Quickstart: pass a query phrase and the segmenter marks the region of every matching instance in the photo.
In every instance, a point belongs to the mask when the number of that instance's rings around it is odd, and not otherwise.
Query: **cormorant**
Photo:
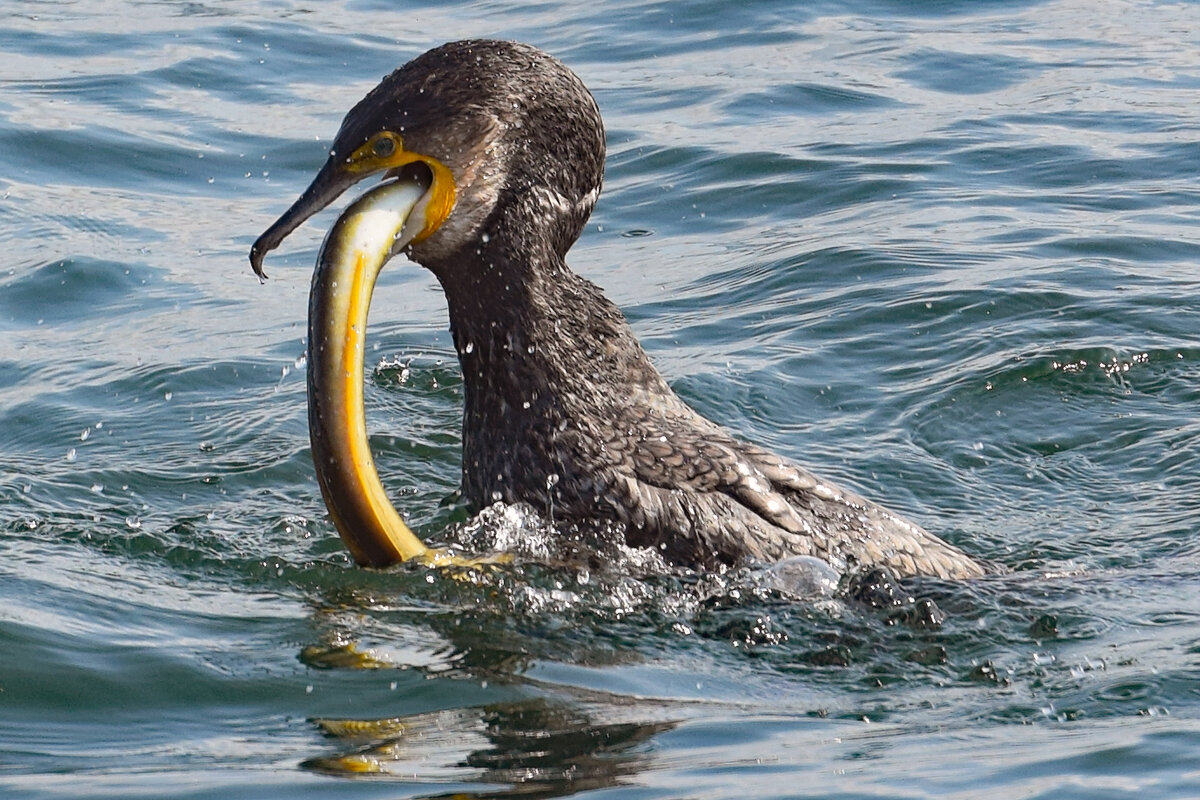
[[[346,114],[323,167],[296,203],[254,243],[249,259],[260,277],[263,257],[304,221],[367,176],[382,173],[414,188],[391,218],[397,242],[342,272],[360,293],[336,308],[327,289],[334,281],[319,263],[310,310],[309,402],[314,458],[331,515],[359,564],[381,566],[428,553],[388,503],[371,464],[362,418],[362,335],[375,274],[385,260],[400,250],[432,272],[443,288],[464,383],[462,488],[477,510],[497,500],[528,503],[562,521],[614,521],[622,524],[629,545],[656,548],[671,562],[702,567],[816,555],[842,572],[850,565],[885,566],[897,574],[965,578],[985,573],[979,561],[878,505],[813,475],[789,460],[736,438],[680,401],[650,361],[620,311],[597,286],[570,270],[565,260],[599,197],[605,154],[604,128],[596,102],[581,80],[559,61],[530,45],[490,40],[452,42],[424,53],[389,75]],[[331,233],[322,260],[354,261]],[[322,355],[330,338],[344,337],[336,356]],[[386,206],[398,190],[376,190]]]

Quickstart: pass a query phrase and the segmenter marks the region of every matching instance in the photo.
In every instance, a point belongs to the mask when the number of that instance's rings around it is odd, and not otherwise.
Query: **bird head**
[[[253,244],[249,260],[261,278],[263,258],[304,221],[330,204],[356,183],[374,175],[390,176],[421,171],[429,187],[396,249],[407,248],[414,260],[427,265],[453,262],[457,254],[493,237],[498,226],[515,226],[517,236],[536,224],[545,244],[561,256],[578,236],[598,197],[603,172],[604,134],[598,106],[579,78],[560,62],[532,46],[503,41],[477,40],[448,43],[423,54],[389,75],[348,112],[332,144],[328,158],[302,196]]]

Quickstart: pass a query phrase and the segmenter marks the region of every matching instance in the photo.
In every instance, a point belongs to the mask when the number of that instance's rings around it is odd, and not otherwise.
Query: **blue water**
[[[566,3],[8,2],[0,14],[0,797],[502,797],[1159,798],[1200,796],[1200,340],[1200,6],[1135,2],[937,3]],[[833,598],[799,600],[750,575],[643,570],[636,553],[614,551],[597,571],[530,560],[473,582],[411,568],[379,573],[353,568],[325,514],[312,474],[304,407],[304,319],[310,271],[330,211],[300,230],[267,262],[272,280],[259,286],[245,262],[249,244],[310,181],[345,110],[392,68],[441,41],[472,36],[512,37],[542,46],[572,65],[594,91],[609,126],[607,189],[570,263],[618,301],[676,391],[710,417],[892,507],[1009,573],[969,583],[916,581],[907,588],[947,613],[929,628]],[[519,549],[545,532],[510,508],[476,522],[453,496],[459,473],[460,385],[440,291],[423,270],[401,262],[387,268],[372,313],[368,416],[387,489],[428,540],[507,535]]]

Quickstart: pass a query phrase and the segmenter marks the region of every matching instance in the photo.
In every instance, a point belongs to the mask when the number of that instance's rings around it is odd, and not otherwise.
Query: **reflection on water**
[[[1002,666],[969,660],[971,620],[981,612],[956,582],[929,582],[923,587],[934,594],[914,597],[880,570],[852,574],[835,587],[826,585],[828,567],[799,562],[714,575],[681,569],[645,571],[644,555],[612,542],[607,564],[574,557],[578,545],[563,537],[538,540],[555,529],[521,511],[497,505],[465,527],[473,541],[512,536],[512,525],[530,533],[529,546],[545,557],[477,571],[402,569],[376,575],[353,590],[320,588],[310,601],[318,642],[300,648],[299,661],[318,673],[368,673],[411,696],[419,685],[443,681],[438,706],[454,694],[454,684],[510,693],[517,699],[477,704],[465,701],[439,709],[377,716],[315,717],[313,723],[327,739],[302,765],[323,774],[429,785],[478,784],[481,789],[455,788],[453,797],[566,796],[590,789],[638,783],[642,772],[662,767],[650,742],[710,709],[724,714],[751,698],[719,674],[744,668],[756,674],[801,675],[842,688],[851,674],[865,686],[902,686],[920,672],[964,686],[1009,683]],[[856,701],[848,707],[833,694],[804,692],[780,702],[812,718],[866,719]],[[963,617],[949,625],[934,596]],[[1054,637],[1053,623],[1046,622],[1039,636]],[[384,709],[395,708],[402,695],[384,701]],[[684,666],[698,656],[709,664]],[[715,671],[711,659],[728,662]]]
[[[619,592],[620,565],[598,576],[584,565],[549,569],[535,561],[497,569],[469,572],[445,571],[423,575],[457,597],[440,609],[396,608],[388,597],[340,595],[335,605],[325,599],[315,611],[323,641],[303,647],[298,659],[314,670],[365,670],[420,679],[480,682],[531,696],[524,699],[375,718],[317,718],[312,721],[333,744],[302,763],[305,768],[331,775],[387,778],[430,785],[479,784],[479,789],[455,789],[454,797],[557,797],[626,783],[653,762],[642,746],[657,734],[673,728],[667,704],[537,681],[528,675],[535,664],[546,659],[562,660],[585,670],[645,661],[636,644],[617,645],[599,629],[590,601]],[[696,603],[690,591],[670,598],[667,586],[645,585],[641,607],[624,606],[618,616],[648,611],[657,605]],[[393,620],[363,645],[364,620]],[[530,525],[525,515],[507,515],[497,507],[498,518]],[[573,580],[575,589],[591,593],[587,601],[562,587]],[[512,599],[524,594],[524,609],[511,608]]]
[[[562,797],[583,791],[617,785],[634,777],[651,762],[640,747],[656,734],[672,728],[671,722],[599,722],[592,716],[602,709],[534,700],[519,703],[502,704],[372,720],[313,720],[334,743],[338,753],[305,760],[304,767],[329,774],[391,776],[431,783],[468,782],[487,785],[476,791],[456,791],[453,796],[485,798],[530,797]]]

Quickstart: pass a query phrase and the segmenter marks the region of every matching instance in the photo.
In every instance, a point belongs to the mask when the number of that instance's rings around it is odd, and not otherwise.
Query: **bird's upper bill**
[[[398,133],[382,129],[346,155],[338,152],[336,148],[342,137],[338,137],[328,159],[309,186],[290,208],[255,241],[250,252],[251,267],[260,278],[265,278],[262,263],[267,253],[279,246],[285,238],[305,221],[329,205],[354,184],[374,174],[383,173],[385,177],[427,172],[428,189],[413,212],[412,222],[421,221],[421,229],[411,228],[412,233],[404,244],[418,243],[436,231],[446,219],[455,205],[457,193],[453,174],[449,168],[435,158],[405,149],[403,137]]]

